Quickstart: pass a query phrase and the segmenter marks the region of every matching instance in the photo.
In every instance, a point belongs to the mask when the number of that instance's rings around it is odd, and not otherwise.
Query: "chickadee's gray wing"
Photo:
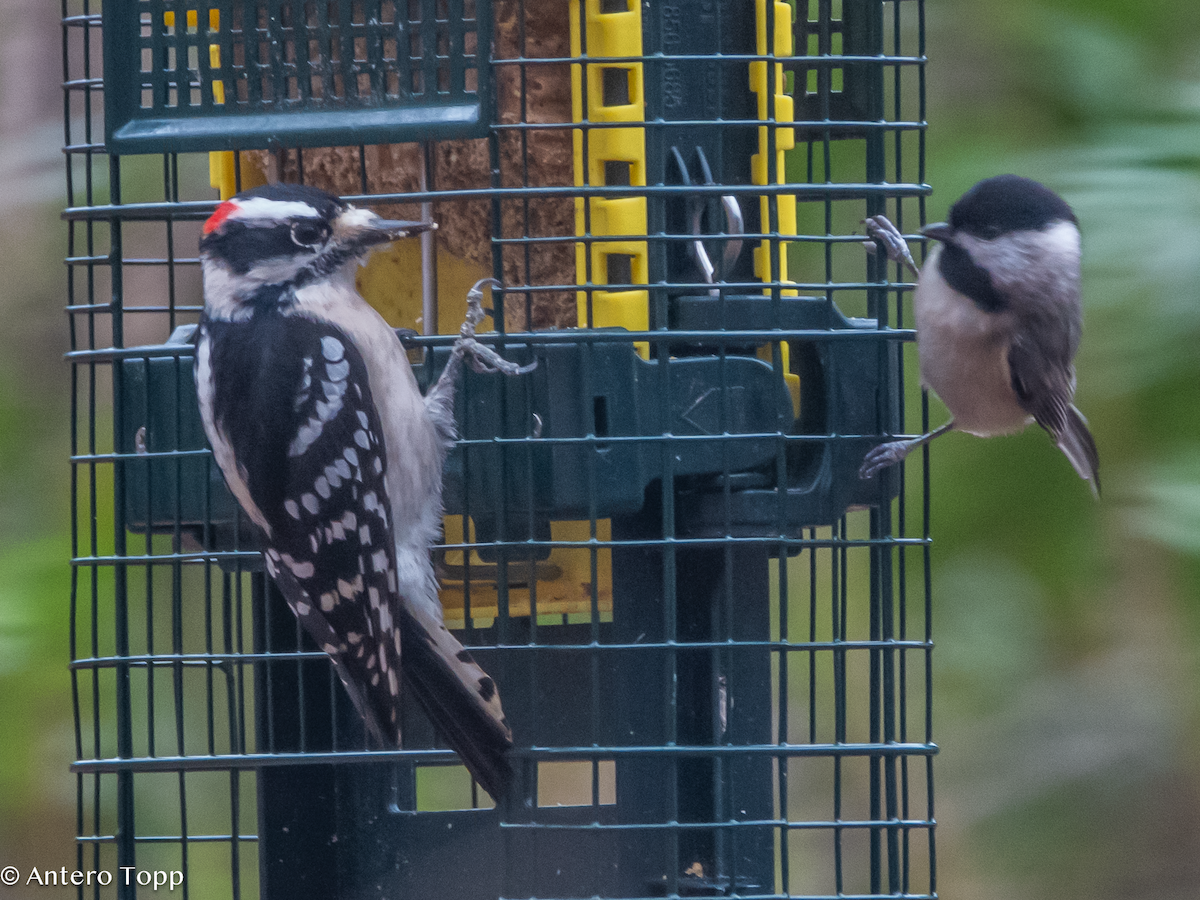
[[[1099,494],[1098,451],[1084,417],[1072,403],[1075,385],[1074,369],[1069,361],[1055,358],[1056,354],[1024,336],[1017,334],[1010,346],[1008,356],[1012,385],[1020,404],[1052,437],[1080,476],[1091,483],[1094,491]]]

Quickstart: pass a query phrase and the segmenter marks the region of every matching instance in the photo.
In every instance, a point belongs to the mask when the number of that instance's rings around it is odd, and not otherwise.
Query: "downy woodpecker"
[[[267,569],[308,634],[328,654],[372,737],[384,747],[400,747],[399,698],[403,681],[478,782],[494,797],[500,797],[512,773],[505,756],[512,740],[495,684],[445,626],[430,551],[441,534],[443,462],[454,438],[453,398],[463,356],[485,361],[510,374],[519,370],[473,340],[481,283],[472,294],[472,310],[441,378],[423,398],[397,334],[356,291],[354,271],[373,248],[435,226],[417,222],[389,221],[312,187],[277,184],[245,191],[220,205],[203,227],[200,249],[205,299],[195,354],[195,377],[204,428],[228,486],[259,533]]]

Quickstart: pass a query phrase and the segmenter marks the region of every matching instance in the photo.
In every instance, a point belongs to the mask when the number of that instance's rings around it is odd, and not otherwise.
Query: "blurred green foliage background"
[[[956,434],[933,444],[935,707],[939,893],[954,899],[1182,900],[1200,895],[1200,133],[1200,5],[1193,0],[1009,0],[1003,3],[927,0],[930,218],[937,219],[972,182],[992,174],[1015,171],[1046,182],[1073,203],[1084,232],[1085,338],[1080,355],[1078,405],[1088,414],[1102,453],[1104,499],[1097,504],[1040,431],[987,442]],[[75,822],[67,639],[70,545],[65,290],[59,41],[57,5],[0,0],[0,491],[0,865],[73,866]]]

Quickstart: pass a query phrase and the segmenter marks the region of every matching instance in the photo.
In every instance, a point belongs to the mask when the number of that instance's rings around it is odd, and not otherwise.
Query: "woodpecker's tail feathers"
[[[1064,428],[1057,436],[1057,445],[1063,452],[1081,477],[1089,482],[1096,497],[1100,497],[1099,460],[1097,447],[1088,427],[1087,420],[1077,408],[1072,405],[1068,407]]]
[[[504,715],[496,685],[440,620],[436,621],[414,604],[401,604],[399,615],[405,680],[439,734],[460,757],[477,782],[497,801],[505,792],[514,773],[506,755],[512,744],[512,735]]]

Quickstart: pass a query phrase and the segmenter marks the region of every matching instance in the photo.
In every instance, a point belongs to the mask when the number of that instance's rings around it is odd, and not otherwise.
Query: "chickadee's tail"
[[[1068,407],[1065,425],[1056,441],[1057,445],[1064,453],[1080,476],[1089,481],[1095,496],[1100,497],[1099,462],[1097,447],[1088,427],[1086,419],[1078,409],[1072,405]]]
[[[504,716],[496,685],[445,626],[415,604],[401,604],[399,623],[402,640],[402,658],[405,680],[439,734],[460,757],[477,782],[497,801],[504,793],[514,773],[505,755],[512,745],[511,733]]]

